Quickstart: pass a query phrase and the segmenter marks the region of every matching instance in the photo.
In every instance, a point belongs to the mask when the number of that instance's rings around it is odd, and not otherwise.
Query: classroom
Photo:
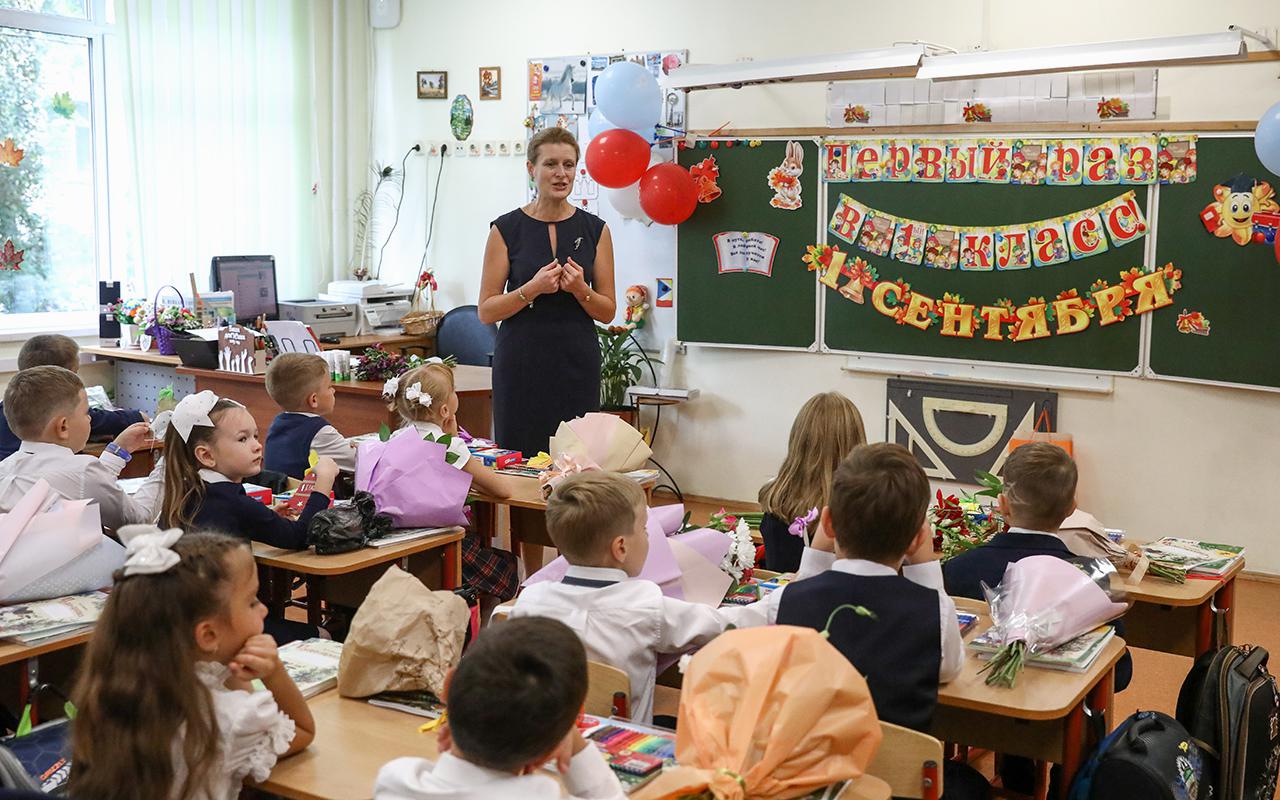
[[[453,6],[431,0],[0,0],[0,779],[0,798],[377,798],[1179,798],[1275,798],[1280,765],[1280,695],[1266,658],[1279,645],[1280,557],[1269,524],[1280,473],[1280,330],[1265,310],[1280,294],[1280,13],[1276,0],[1084,2],[1057,8],[998,0],[911,0],[891,5],[708,0],[671,7],[619,2]]]

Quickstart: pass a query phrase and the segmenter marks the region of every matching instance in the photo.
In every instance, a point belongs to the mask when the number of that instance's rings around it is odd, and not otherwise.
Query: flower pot
[[[139,329],[138,325],[121,323],[120,328],[119,346],[122,348],[131,348],[136,347],[138,343]]]

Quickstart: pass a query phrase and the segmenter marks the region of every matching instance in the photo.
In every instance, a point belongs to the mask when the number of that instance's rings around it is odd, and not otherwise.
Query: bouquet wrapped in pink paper
[[[583,416],[560,424],[554,436],[550,438],[548,451],[553,461],[553,467],[541,477],[544,494],[548,494],[564,475],[595,469],[613,472],[628,472],[642,467],[652,454],[640,433],[616,415],[599,412],[592,412]]]
[[[984,668],[987,684],[1012,687],[1023,667],[1027,652],[1036,653],[1052,649],[1122,615],[1128,608],[1122,588],[1113,587],[1111,577],[1117,573],[1114,566],[1105,559],[1062,559],[1052,556],[1032,556],[1009,564],[999,585],[993,589],[983,584],[993,623],[992,629],[1002,645]]]
[[[471,475],[446,463],[447,449],[445,445],[426,441],[415,435],[392,436],[388,441],[365,441],[358,446],[355,479],[356,490],[369,492],[374,496],[378,511],[390,515],[396,528],[463,526],[467,524],[464,508],[472,480]]]

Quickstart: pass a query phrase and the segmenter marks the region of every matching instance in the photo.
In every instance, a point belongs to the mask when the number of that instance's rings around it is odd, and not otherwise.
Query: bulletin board
[[[718,197],[699,205],[691,218],[677,227],[677,331],[679,340],[690,343],[777,348],[817,349],[817,284],[813,273],[805,271],[802,260],[806,248],[820,234],[822,197],[817,175],[818,145],[816,139],[794,140],[801,158],[788,158],[788,139],[769,140],[701,141],[698,146],[678,151],[678,164],[687,168],[706,167],[708,159],[714,159]]]
[[[1280,187],[1280,178],[1269,173],[1256,158],[1252,136],[1199,138],[1199,181],[1191,184],[1161,187],[1158,208],[1156,263],[1175,262],[1185,276],[1172,313],[1154,321],[1150,336],[1147,377],[1220,383],[1280,390],[1280,331],[1272,313],[1280,299],[1280,253],[1275,246],[1276,227],[1280,225],[1280,209],[1271,190]],[[1222,233],[1240,232],[1239,238],[1213,235],[1202,220],[1202,215],[1218,221],[1229,212],[1214,195],[1219,186],[1229,207],[1246,197],[1252,214],[1247,224],[1224,228]]]

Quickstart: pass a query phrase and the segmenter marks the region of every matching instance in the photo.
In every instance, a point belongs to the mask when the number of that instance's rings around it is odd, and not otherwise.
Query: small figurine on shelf
[[[647,287],[640,285],[632,285],[625,291],[625,298],[627,302],[624,319],[624,327],[631,330],[639,330],[645,327],[645,316],[649,308],[647,301]]]

